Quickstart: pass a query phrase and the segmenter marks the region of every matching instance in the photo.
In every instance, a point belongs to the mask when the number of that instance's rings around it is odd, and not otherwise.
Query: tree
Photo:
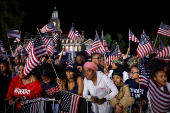
[[[23,20],[26,14],[23,10],[19,9],[19,2],[14,0],[1,0],[0,3],[0,30],[1,28],[0,33],[0,35],[4,45],[6,49],[10,46],[8,46],[9,43],[7,37],[7,35],[6,30],[15,29],[21,30],[20,29],[22,25],[23,21]],[[10,43],[13,43],[14,39],[10,39]]]
[[[112,40],[111,35],[107,34],[106,34],[105,38],[108,45],[109,50],[112,51],[115,49],[116,43],[116,41],[119,46],[120,51],[123,52],[123,49],[125,45],[125,42],[123,40],[123,35],[122,35],[118,33],[117,35],[117,39],[115,40],[116,39]]]
[[[85,51],[86,50],[86,46],[83,42],[82,44],[82,51]]]
[[[154,43],[156,47],[159,48],[159,37],[161,39],[165,47],[169,45],[170,43],[170,37],[165,36],[158,34],[157,42],[156,39],[157,35],[153,36],[152,41],[153,45]],[[156,40],[156,45],[155,43]]]
[[[62,51],[62,49],[61,40],[59,38],[57,41],[57,49],[58,53],[60,51]]]

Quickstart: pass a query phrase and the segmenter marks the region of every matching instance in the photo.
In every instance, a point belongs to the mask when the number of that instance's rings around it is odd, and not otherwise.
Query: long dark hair
[[[56,78],[56,76],[53,68],[51,64],[44,62],[39,68],[37,73],[39,77],[40,76],[47,76],[51,78],[53,79],[51,80],[55,80]]]
[[[77,74],[78,73],[74,72],[74,78],[73,76],[75,85],[73,89],[77,88],[76,87],[77,81]],[[66,82],[65,87],[68,91],[68,78],[66,76]],[[66,71],[67,71],[67,70],[66,69]]]

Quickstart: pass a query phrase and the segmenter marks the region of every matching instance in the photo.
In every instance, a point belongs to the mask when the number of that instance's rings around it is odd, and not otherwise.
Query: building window
[[[81,46],[79,46],[79,51],[81,51]]]
[[[73,47],[71,45],[70,47],[70,51],[73,51]]]
[[[72,40],[70,40],[70,43],[72,43]]]
[[[68,43],[68,39],[67,38],[66,43]]]
[[[79,43],[81,43],[81,40],[79,40]]]
[[[64,43],[64,40],[62,40],[62,43]]]
[[[77,46],[75,46],[74,51],[77,51]]]
[[[66,51],[68,51],[68,46],[66,46]]]

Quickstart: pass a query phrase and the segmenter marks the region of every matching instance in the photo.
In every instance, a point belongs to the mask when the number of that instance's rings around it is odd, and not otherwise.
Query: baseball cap
[[[70,70],[72,72],[76,72],[77,74],[77,68],[75,64],[69,64],[66,69],[66,70]]]

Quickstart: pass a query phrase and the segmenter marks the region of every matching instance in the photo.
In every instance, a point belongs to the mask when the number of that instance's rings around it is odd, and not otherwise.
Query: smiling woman
[[[41,94],[42,90],[41,85],[39,81],[35,75],[30,74],[26,76],[23,75],[23,71],[25,64],[23,63],[24,64],[20,64],[18,70],[18,75],[13,78],[8,89],[8,92],[6,96],[7,98],[8,101],[9,99],[9,103],[11,106],[14,102],[15,100],[17,103],[17,108],[13,108],[16,109],[17,111],[21,109],[21,101],[25,100],[29,100],[34,99],[41,96]]]

